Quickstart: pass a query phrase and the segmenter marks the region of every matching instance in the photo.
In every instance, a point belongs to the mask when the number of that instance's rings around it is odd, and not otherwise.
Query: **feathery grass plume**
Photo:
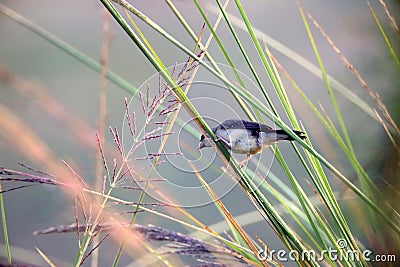
[[[125,98],[126,120],[129,127],[132,143],[131,149],[125,154],[119,132],[117,127],[109,127],[115,146],[120,155],[119,159],[113,158],[110,165],[103,144],[100,140],[100,135],[96,133],[96,140],[100,157],[103,167],[103,176],[100,191],[104,201],[101,205],[101,213],[95,215],[93,204],[88,201],[86,195],[95,192],[81,176],[66,161],[62,161],[83,189],[76,193],[73,200],[75,222],[77,237],[80,249],[76,264],[83,264],[109,235],[104,236],[101,240],[96,239],[98,232],[95,226],[107,221],[107,216],[136,214],[143,211],[139,208],[132,211],[126,208],[124,211],[114,212],[109,209],[116,206],[133,207],[146,206],[154,208],[168,206],[167,204],[155,203],[145,203],[141,201],[109,201],[108,199],[117,188],[128,190],[143,192],[143,183],[162,182],[166,179],[148,177],[144,179],[139,170],[133,168],[127,164],[128,160],[137,149],[149,142],[153,141],[172,134],[173,132],[161,133],[164,118],[176,110],[179,101],[170,98],[171,94],[169,86],[159,80],[158,94],[151,95],[149,85],[144,96],[140,93],[140,100],[144,116],[144,125],[138,130],[136,113],[130,113],[128,100]],[[56,174],[52,176],[23,164],[19,164],[33,173],[16,171],[4,168],[0,168],[0,181],[4,182],[2,193],[40,184],[46,184],[56,186],[69,186],[56,180]],[[188,82],[189,73],[193,71],[196,65],[188,60],[177,75],[177,79],[182,86]],[[135,160],[149,160],[165,156],[180,155],[180,152],[169,152],[157,153],[149,151],[145,156],[135,158]],[[147,131],[146,126],[155,125],[155,129]],[[156,163],[161,164],[163,160]]]
[[[0,166],[0,180],[2,183],[2,187],[7,187],[2,189],[0,193],[4,193],[27,187],[33,186],[41,184],[54,185],[68,185],[57,181],[53,178],[51,178],[46,174],[40,171],[34,170],[30,168],[28,169],[35,172],[33,173],[29,173],[8,169]],[[17,185],[22,183],[24,185]],[[21,166],[26,166],[25,164]],[[12,183],[10,186],[10,181]]]
[[[201,265],[189,265],[192,266],[251,266],[236,253],[228,247],[220,243],[216,244],[205,242],[187,235],[161,227],[153,225],[143,225],[135,224],[131,225],[127,224],[123,226],[129,228],[140,233],[141,233],[143,239],[155,242],[158,247],[157,249],[159,253],[164,255],[173,254],[194,258],[199,262],[201,262]],[[88,225],[78,225],[74,223],[69,225],[62,225],[41,230],[35,231],[33,235],[41,235],[58,234],[80,232],[84,232],[87,228],[94,227],[96,234],[105,232],[105,237],[110,232],[118,229],[116,225],[111,223],[101,223],[94,226]]]

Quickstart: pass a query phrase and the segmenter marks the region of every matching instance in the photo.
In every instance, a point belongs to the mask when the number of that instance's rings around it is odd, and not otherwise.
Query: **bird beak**
[[[204,141],[205,139],[199,142],[198,150],[199,150],[205,147],[205,142]]]

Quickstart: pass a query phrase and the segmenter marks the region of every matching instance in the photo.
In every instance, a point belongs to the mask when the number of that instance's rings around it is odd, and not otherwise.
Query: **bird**
[[[296,140],[282,129],[275,129],[262,123],[249,121],[238,119],[230,119],[224,121],[216,127],[212,129],[213,133],[216,135],[216,141],[221,141],[226,148],[237,154],[245,154],[248,156],[238,165],[241,167],[250,159],[252,155],[259,153],[270,145],[278,142],[282,140],[292,141]],[[208,134],[206,136],[201,134],[198,150],[199,150],[205,147],[211,147]],[[297,130],[293,130],[294,133],[302,139],[306,138],[305,133]]]

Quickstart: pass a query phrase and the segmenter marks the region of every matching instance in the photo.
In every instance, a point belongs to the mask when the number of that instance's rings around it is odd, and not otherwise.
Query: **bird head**
[[[207,137],[204,135],[201,135],[199,143],[198,150],[199,150],[205,147],[211,147],[211,145],[208,140],[208,134]]]

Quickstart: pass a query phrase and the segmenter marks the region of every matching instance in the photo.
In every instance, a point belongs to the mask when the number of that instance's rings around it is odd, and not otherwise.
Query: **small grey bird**
[[[212,129],[217,138],[218,141],[222,141],[225,147],[235,153],[242,154],[247,154],[247,158],[240,162],[239,166],[242,167],[244,163],[248,161],[253,154],[257,154],[270,145],[283,140],[293,141],[294,139],[283,130],[281,129],[275,130],[268,126],[260,123],[235,119],[231,119],[225,121],[216,127]],[[198,148],[199,149],[206,147],[211,147],[211,145],[205,136],[202,134]],[[292,131],[302,139],[306,138],[303,132],[294,130]]]

